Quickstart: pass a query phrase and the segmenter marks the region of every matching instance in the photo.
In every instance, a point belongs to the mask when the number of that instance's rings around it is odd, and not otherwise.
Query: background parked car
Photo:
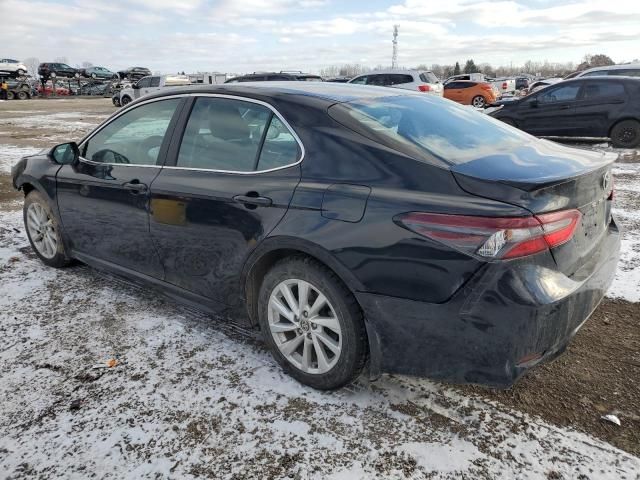
[[[116,72],[121,79],[138,80],[144,77],[153,74],[148,68],[142,67],[130,67],[122,71]]]
[[[48,96],[53,94],[53,88],[51,84],[47,83],[43,89],[42,85],[38,85],[36,88],[37,93],[40,95]],[[71,91],[67,88],[59,86],[56,86],[56,95],[61,96],[67,96],[71,95]]]
[[[111,71],[104,67],[96,66],[85,68],[80,70],[80,73],[83,77],[88,78],[106,80],[116,78],[119,76],[116,73]]]
[[[80,72],[76,69],[66,64],[62,63],[41,63],[38,68],[38,74],[44,79],[61,77],[68,78],[76,78],[80,77]]]
[[[471,105],[477,108],[483,108],[487,105],[495,102],[497,98],[494,88],[490,83],[486,82],[462,81],[453,81],[444,85],[444,97],[446,98],[465,105]]]
[[[640,145],[640,79],[625,77],[583,77],[561,82],[516,101],[504,104],[501,109],[491,112],[490,115],[527,132],[539,136],[580,137],[609,137],[614,147],[633,148]]]
[[[494,79],[487,77],[481,73],[472,73],[470,74],[462,74],[453,76],[446,79],[444,83],[446,84],[452,81],[458,80],[462,80],[480,82],[487,82],[494,86],[497,95],[510,94],[514,94],[516,91],[516,80],[512,78]]]
[[[322,77],[318,75],[302,73],[302,72],[293,73],[289,72],[256,72],[250,74],[234,77],[226,81],[225,83],[251,82],[260,81],[323,81]]]
[[[26,75],[27,71],[27,67],[21,63],[17,60],[6,58],[0,60],[0,76],[18,77]]]
[[[191,83],[187,76],[174,76],[166,75],[164,76],[150,76],[142,78],[137,82],[128,86],[123,86],[119,91],[119,105],[113,102],[115,106],[124,106],[134,100],[160,90],[166,87],[173,87],[190,85]]]
[[[354,77],[342,76],[338,76],[340,77],[334,77],[326,79],[324,80],[328,82],[339,83],[346,83]]]
[[[557,77],[550,78],[538,80],[530,84],[529,89],[529,93],[533,93],[538,91],[550,85],[552,85],[562,81],[564,79]]]
[[[624,64],[620,65],[616,65],[596,67],[577,72],[574,72],[566,76],[565,79],[577,78],[595,76],[627,76],[640,77],[640,64]]]
[[[524,90],[528,90],[530,82],[530,79],[527,77],[518,77],[515,79],[516,85],[516,90],[520,91]]]
[[[383,71],[376,71],[357,76],[350,80],[348,83],[375,86],[381,86],[405,89],[430,93],[442,96],[444,89],[442,84],[434,74],[429,71],[407,70],[385,70]]]

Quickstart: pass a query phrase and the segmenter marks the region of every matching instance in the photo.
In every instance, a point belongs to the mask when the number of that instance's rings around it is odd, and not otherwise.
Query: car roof
[[[329,104],[376,98],[406,96],[412,95],[417,96],[423,96],[424,94],[407,90],[391,89],[387,87],[382,87],[326,82],[306,82],[276,81],[274,82],[251,82],[229,83],[214,85],[202,85],[191,87],[181,87],[177,89],[171,89],[151,95],[145,96],[141,99],[146,99],[179,94],[221,94],[243,96],[251,98],[258,97],[281,97],[286,96],[290,98],[301,97],[311,97],[324,100]]]
[[[580,75],[584,75],[586,73],[596,71],[622,70],[629,69],[636,69],[640,70],[640,63],[636,63],[632,64],[624,64],[605,66],[593,67],[580,72]]]
[[[375,74],[410,74],[408,75],[419,74],[430,70],[414,70],[392,69],[385,69],[383,70],[378,70],[362,73],[356,76],[372,75]],[[355,78],[357,77],[352,77]]]

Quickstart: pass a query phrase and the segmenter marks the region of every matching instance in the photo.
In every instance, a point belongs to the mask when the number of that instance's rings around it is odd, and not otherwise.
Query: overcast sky
[[[0,0],[0,33],[2,37],[0,56],[17,58],[36,57],[42,61],[51,61],[57,57],[66,57],[72,65],[87,61],[116,70],[133,65],[146,66],[155,71],[215,71],[243,73],[259,70],[302,70],[315,72],[330,64],[359,63],[371,66],[390,64],[393,24],[400,24],[399,63],[408,67],[432,63],[450,64],[472,58],[477,63],[489,62],[495,66],[523,63],[528,60],[578,63],[586,53],[605,53],[619,63],[640,57],[640,0],[527,0],[505,1],[433,0],[235,0]]]

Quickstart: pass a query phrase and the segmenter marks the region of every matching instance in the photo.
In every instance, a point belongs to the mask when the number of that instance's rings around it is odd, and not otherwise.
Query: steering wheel
[[[125,156],[117,152],[110,149],[103,149],[98,151],[93,154],[91,160],[97,162],[103,163],[130,164],[129,159]]]
[[[137,156],[142,164],[149,164],[148,160],[153,160],[153,164],[157,160],[158,154],[154,156],[150,155],[150,151],[155,148],[159,148],[161,146],[164,139],[163,136],[158,135],[154,135],[145,139],[138,145],[137,152]]]

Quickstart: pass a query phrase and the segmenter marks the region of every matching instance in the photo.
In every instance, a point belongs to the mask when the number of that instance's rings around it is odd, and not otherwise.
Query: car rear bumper
[[[447,302],[434,304],[361,292],[357,297],[365,313],[371,351],[371,375],[376,376],[381,372],[423,376],[458,383],[473,383],[507,388],[532,366],[559,355],[603,298],[614,277],[620,246],[620,234],[613,220],[591,260],[570,278],[557,271],[529,263],[490,263]]]

